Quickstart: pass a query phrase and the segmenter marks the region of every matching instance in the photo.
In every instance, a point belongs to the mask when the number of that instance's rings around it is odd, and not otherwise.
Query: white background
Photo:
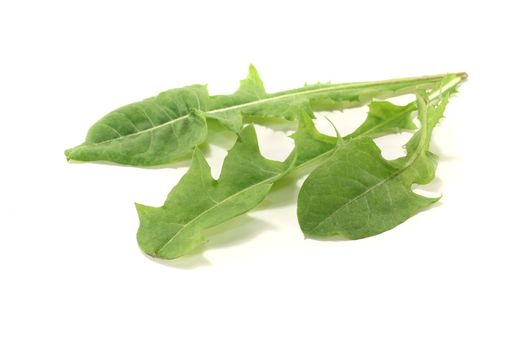
[[[433,1],[324,1],[315,2],[143,1],[85,1],[5,1],[0,4],[0,148],[2,164],[0,190],[0,349],[13,349],[525,349],[523,186],[524,85],[523,12],[516,2]],[[67,164],[62,150],[82,142],[88,127],[112,109],[174,87],[207,82],[212,93],[231,93],[246,73],[249,62],[257,66],[269,92],[318,81],[348,82],[463,71],[471,76],[447,110],[447,117],[435,132],[433,148],[441,157],[437,181],[428,189],[444,194],[440,204],[386,233],[362,241],[324,242],[303,239],[295,215],[298,185],[280,186],[257,210],[215,230],[207,251],[165,265],[142,255],[134,239],[138,223],[134,202],[158,206],[188,166],[146,169],[96,164]],[[259,128],[263,154],[277,159],[285,157],[284,132],[275,133]],[[207,154],[215,175],[219,172],[224,150],[213,144]],[[343,131],[352,121],[352,114],[320,114],[330,116]],[[401,137],[381,141],[386,153],[399,151]],[[228,144],[228,135],[220,136]]]

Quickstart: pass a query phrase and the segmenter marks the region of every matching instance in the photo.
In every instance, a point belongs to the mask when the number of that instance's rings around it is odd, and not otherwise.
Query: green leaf
[[[65,152],[68,160],[89,161],[101,160],[141,166],[146,166],[170,163],[189,154],[194,147],[206,140],[207,130],[204,117],[213,118],[232,131],[237,132],[241,130],[244,116],[271,118],[297,119],[299,115],[318,110],[331,110],[359,106],[367,103],[373,98],[385,98],[429,88],[443,77],[435,76],[360,83],[338,84],[322,84],[308,85],[301,88],[270,94],[266,93],[262,82],[254,67],[250,65],[248,77],[242,81],[238,90],[232,95],[209,96],[206,85],[194,85],[167,91],[151,98],[122,107],[108,114],[91,127],[84,143]]]
[[[374,101],[369,104],[369,110],[366,121],[347,138],[365,135],[371,137],[377,137],[387,134],[399,132],[407,130],[412,130],[416,128],[415,124],[412,121],[412,114],[416,109],[413,103],[403,106],[398,106],[387,101]]]
[[[253,124],[242,129],[237,141],[226,157],[218,181],[212,178],[209,166],[200,151],[196,149],[194,153],[191,167],[171,192],[162,207],[157,208],[136,204],[140,220],[140,225],[137,235],[138,242],[142,250],[149,255],[166,259],[173,259],[192,251],[204,245],[207,239],[203,230],[226,221],[251,209],[263,200],[275,181],[285,174],[290,164],[266,159],[260,153]]]
[[[133,165],[148,166],[168,163],[186,156],[197,145],[205,141],[207,137],[207,127],[206,120],[201,112],[188,108],[183,110],[184,115],[177,114],[156,100],[147,100],[140,103],[129,105],[109,114],[90,128],[85,142],[81,145],[65,151],[68,160],[91,161],[97,161],[101,160]],[[182,95],[172,93],[175,101],[177,96],[183,99]],[[169,127],[162,127],[170,120]]]
[[[331,158],[311,173],[300,190],[298,201],[298,217],[301,228],[307,237],[325,237],[342,236],[348,239],[358,239],[381,233],[396,226],[439,199],[420,196],[412,191],[412,184],[428,184],[434,177],[438,158],[428,150],[432,130],[442,116],[448,100],[447,94],[436,106],[431,105],[425,94],[418,95],[417,102],[418,116],[421,122],[421,128],[406,145],[407,155],[403,158],[391,161],[386,160],[381,156],[381,152],[369,136],[350,139],[345,146],[338,148]]]

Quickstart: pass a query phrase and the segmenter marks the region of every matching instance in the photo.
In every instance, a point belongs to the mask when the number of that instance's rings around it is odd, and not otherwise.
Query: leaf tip
[[[439,202],[442,199],[443,195],[443,193],[440,193],[439,195],[435,197],[431,197],[431,199],[433,200],[432,204],[433,203]]]
[[[138,217],[139,215],[139,220],[143,220],[145,217],[147,209],[151,207],[135,202],[134,205],[137,212]]]
[[[66,149],[64,152],[65,157],[68,162],[75,159],[74,155],[74,151],[75,151],[77,147],[73,147],[73,148]]]
[[[337,143],[339,146],[343,144],[344,144],[343,138],[341,136],[338,130],[335,125],[329,118],[325,116],[325,118],[331,125],[335,131],[337,139]]]
[[[457,75],[463,80],[467,80],[469,77],[468,73],[464,72],[457,73]]]
[[[247,78],[253,77],[254,78],[257,80],[260,80],[260,76],[259,73],[254,64],[250,63],[248,69],[248,76]]]

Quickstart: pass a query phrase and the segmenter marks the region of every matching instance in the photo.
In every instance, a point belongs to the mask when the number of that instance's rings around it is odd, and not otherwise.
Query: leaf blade
[[[433,180],[437,163],[437,157],[428,151],[429,144],[432,130],[442,115],[448,99],[446,96],[437,107],[430,106],[428,100],[419,95],[417,102],[422,127],[412,138],[407,145],[407,155],[400,160],[389,161],[383,158],[379,149],[369,136],[349,140],[345,146],[339,149],[329,160],[312,172],[300,190],[297,210],[300,226],[306,236],[314,238],[341,236],[348,239],[359,239],[381,233],[398,225],[439,199],[424,197],[413,192],[411,186],[415,183],[423,184]]]
[[[83,144],[65,151],[68,160],[85,161],[96,161],[101,160],[140,166],[147,166],[165,164],[175,161],[189,154],[194,147],[205,141],[208,129],[201,119],[192,117],[192,111],[199,110],[204,117],[216,119],[225,127],[237,133],[241,131],[244,115],[268,118],[280,118],[295,120],[302,113],[310,113],[316,110],[332,110],[363,105],[372,99],[391,97],[429,87],[443,76],[434,76],[373,82],[342,84],[318,84],[271,94],[266,93],[264,86],[255,68],[250,66],[248,75],[234,94],[210,96],[205,85],[194,85],[166,91],[154,97],[122,107],[108,114],[91,127]]]
[[[203,245],[206,240],[202,230],[226,221],[251,209],[263,200],[274,182],[286,172],[288,166],[283,162],[268,160],[259,153],[254,126],[247,126],[241,131],[238,140],[225,159],[219,180],[213,180],[210,169],[201,152],[196,150],[189,170],[171,192],[163,206],[155,208],[138,205],[137,209],[141,223],[137,235],[138,244],[144,252],[150,255],[166,259],[173,259],[189,252]]]

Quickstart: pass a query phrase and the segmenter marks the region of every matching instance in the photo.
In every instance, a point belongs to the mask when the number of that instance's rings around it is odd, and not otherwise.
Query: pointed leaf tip
[[[325,116],[324,118],[330,123],[334,130],[336,134],[337,139],[337,143],[339,146],[343,144],[344,143],[343,139],[340,134],[337,128],[333,122],[327,117]]]

